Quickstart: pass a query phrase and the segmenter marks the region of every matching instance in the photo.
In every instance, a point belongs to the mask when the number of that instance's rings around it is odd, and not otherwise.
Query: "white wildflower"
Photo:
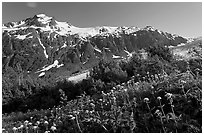
[[[94,108],[96,106],[92,103],[89,104]]]
[[[54,130],[55,132],[56,128],[55,126],[51,126],[50,130],[51,129],[53,132]]]
[[[40,121],[36,121],[36,124],[39,125],[40,123]]]
[[[144,102],[149,102],[149,98],[144,98]]]
[[[23,124],[28,125],[29,121],[27,120],[23,122],[25,123]]]
[[[49,124],[48,121],[44,121],[44,124]]]
[[[38,126],[33,126],[33,128],[34,130],[38,128]]]
[[[15,127],[13,127],[13,131],[16,131],[18,129]]]
[[[168,99],[172,98],[172,94],[170,93],[168,93],[164,96],[168,98],[166,99]]]
[[[23,128],[24,126],[25,125],[21,125],[20,128]]]
[[[163,99],[159,96],[159,97],[156,98],[159,100]]]

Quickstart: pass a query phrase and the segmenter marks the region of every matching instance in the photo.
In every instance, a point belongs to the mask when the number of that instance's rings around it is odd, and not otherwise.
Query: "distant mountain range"
[[[174,34],[161,31],[150,26],[146,26],[145,28],[131,27],[127,27],[123,26],[119,27],[111,27],[107,26],[83,28],[76,27],[66,22],[59,22],[53,17],[49,17],[43,13],[18,22],[10,22],[2,25],[2,54],[3,68],[8,67],[17,68],[26,74],[31,74],[37,77],[42,77],[51,75],[54,73],[60,76],[83,70],[90,68],[94,65],[101,59],[125,59],[134,51],[149,47],[149,46],[159,44],[166,46],[176,46],[180,44],[185,44],[194,41]]]

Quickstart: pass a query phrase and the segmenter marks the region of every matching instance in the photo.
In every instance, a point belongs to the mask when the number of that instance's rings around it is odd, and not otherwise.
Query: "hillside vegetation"
[[[154,45],[146,49],[147,57],[144,57],[140,52],[135,52],[129,60],[111,61],[102,58],[99,63],[91,69],[90,77],[77,83],[69,82],[65,80],[63,81],[55,82],[55,76],[51,75],[47,78],[32,78],[26,77],[20,72],[16,72],[11,68],[7,68],[3,73],[3,91],[2,89],[3,102],[2,131],[12,133],[42,133],[46,132],[57,133],[67,133],[71,132],[84,133],[202,133],[202,58],[198,57],[190,59],[176,59],[168,48],[158,45]],[[23,82],[20,82],[15,78],[22,77]]]

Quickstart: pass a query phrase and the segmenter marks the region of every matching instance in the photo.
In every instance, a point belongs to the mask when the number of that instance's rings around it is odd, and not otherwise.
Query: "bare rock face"
[[[150,26],[140,29],[136,27],[107,27],[107,26],[91,28],[78,28],[66,22],[59,22],[55,20],[55,18],[40,14],[30,18],[28,18],[19,22],[11,22],[3,25],[2,40],[2,49],[3,68],[10,67],[15,69],[18,64],[24,72],[38,75],[42,72],[49,73],[47,72],[52,72],[73,71],[86,69],[91,67],[99,61],[97,60],[104,58],[109,59],[120,58],[122,59],[127,57],[128,53],[157,44],[168,46],[175,46],[182,43],[186,43],[188,40],[182,37],[157,30]]]

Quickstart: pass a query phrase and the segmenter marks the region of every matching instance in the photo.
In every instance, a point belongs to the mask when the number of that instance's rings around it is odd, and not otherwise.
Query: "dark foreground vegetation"
[[[32,133],[53,132],[51,133],[68,132],[76,132],[91,133],[95,132],[112,133],[136,132],[141,133],[202,133],[202,110],[201,106],[202,102],[202,58],[197,58],[185,60],[178,60],[173,57],[168,48],[158,46],[154,46],[147,49],[148,57],[146,60],[141,53],[135,53],[131,59],[127,61],[122,61],[118,62],[101,60],[97,66],[93,67],[91,73],[91,77],[78,83],[74,83],[65,81],[61,82],[54,82],[52,78],[40,78],[30,80],[26,78],[20,83],[16,81],[20,74],[13,69],[8,67],[3,70],[3,106],[2,127],[3,132],[12,132],[19,133],[23,132]]]

